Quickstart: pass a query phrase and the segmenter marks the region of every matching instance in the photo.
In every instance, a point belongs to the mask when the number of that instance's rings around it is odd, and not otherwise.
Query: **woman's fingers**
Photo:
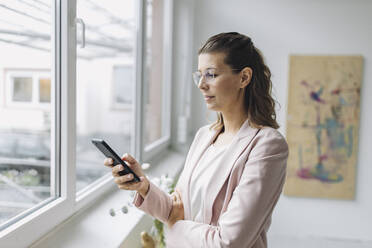
[[[177,191],[176,190],[177,199],[177,203],[180,205],[182,205],[182,201],[180,193]]]
[[[148,192],[149,186],[149,182],[142,171],[140,164],[129,154],[125,153],[122,158],[125,163],[133,172],[125,175],[118,174],[125,169],[123,164],[118,164],[114,165],[114,162],[112,158],[108,158],[104,159],[104,165],[111,168],[112,174],[114,178],[114,182],[117,184],[118,188],[126,190],[135,190],[139,192],[144,198]],[[134,179],[134,174],[140,177],[140,182],[130,182]]]
[[[174,223],[178,221],[179,220],[183,220],[184,218],[184,209],[182,201],[180,192],[179,190],[175,190],[171,195],[172,203],[172,209],[167,223],[169,227],[172,227]]]
[[[138,175],[139,177],[144,175],[143,173],[140,165],[130,154],[126,153],[122,156],[121,160],[126,161],[128,166],[134,171],[134,173]]]
[[[126,183],[132,180],[133,178],[133,174],[130,173],[128,174],[122,176],[116,177],[115,178],[114,180],[116,184],[121,184]]]
[[[139,163],[130,155],[131,154],[126,153],[122,156],[122,157],[121,159],[128,162],[130,165],[134,165]]]
[[[112,167],[113,165],[113,159],[111,158],[105,158],[104,163],[105,166]]]
[[[174,190],[176,191],[178,195],[180,200],[182,200],[182,197],[181,192],[178,188]]]
[[[119,177],[122,175],[119,175],[119,172],[124,169],[123,165],[119,164],[117,166],[116,164],[113,168],[112,166],[112,175],[115,177]]]
[[[171,194],[171,198],[173,202],[173,205],[177,207],[182,207],[183,205],[183,204],[180,192],[177,190],[176,190]]]
[[[139,186],[138,187],[139,182],[127,182],[129,183],[118,184],[118,188],[120,189],[127,190],[138,190]]]
[[[174,204],[175,201],[176,203],[177,197],[175,193],[174,191],[172,194],[171,192],[171,198]]]
[[[140,182],[130,182],[133,178],[133,174],[129,173],[131,174],[123,175],[125,176],[116,177],[114,180],[117,185],[120,189],[131,190],[139,190],[141,186],[142,181]]]

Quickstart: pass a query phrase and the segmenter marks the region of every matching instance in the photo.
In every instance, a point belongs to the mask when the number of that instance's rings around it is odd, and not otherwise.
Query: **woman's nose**
[[[198,87],[199,89],[206,88],[207,84],[204,76],[201,76],[200,81],[199,79]]]

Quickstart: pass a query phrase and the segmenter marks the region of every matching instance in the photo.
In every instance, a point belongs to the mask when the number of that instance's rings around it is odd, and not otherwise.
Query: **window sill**
[[[141,211],[131,206],[127,215],[120,212],[121,207],[127,203],[130,199],[130,192],[120,190],[113,184],[113,189],[99,199],[92,205],[79,211],[46,235],[32,245],[31,248],[53,247],[57,246],[70,247],[86,247],[91,246],[93,242],[95,247],[140,247],[140,232],[144,230],[149,230],[152,225],[152,219]],[[157,161],[153,162],[151,168],[145,172],[150,177],[157,177],[166,173],[171,177],[175,177],[182,170],[186,156],[184,152],[180,152],[168,151],[165,156],[161,155]],[[110,216],[109,211],[111,208],[118,209],[117,213],[115,217]]]

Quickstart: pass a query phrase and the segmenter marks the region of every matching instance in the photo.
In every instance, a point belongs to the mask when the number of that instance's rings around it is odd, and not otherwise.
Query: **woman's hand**
[[[179,220],[184,220],[184,209],[180,191],[177,188],[171,195],[172,200],[173,202],[171,212],[167,222],[168,227],[170,228]]]
[[[104,161],[104,165],[112,168],[112,173],[114,180],[117,185],[119,189],[128,190],[134,190],[138,192],[144,199],[148,191],[149,187],[149,181],[145,176],[143,172],[140,164],[130,155],[126,153],[121,159],[126,162],[129,167],[140,179],[140,182],[130,182],[133,178],[133,174],[131,173],[121,176],[120,177],[119,172],[125,168],[120,164],[113,166],[113,160],[110,158],[106,158]]]

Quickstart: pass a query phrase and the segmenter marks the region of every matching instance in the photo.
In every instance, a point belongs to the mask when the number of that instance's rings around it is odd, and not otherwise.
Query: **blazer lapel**
[[[205,197],[204,206],[204,216],[206,223],[210,224],[212,217],[212,212],[214,201],[216,200],[217,196],[230,173],[236,160],[238,159],[240,155],[249,144],[258,131],[259,129],[254,128],[248,125],[248,118],[243,124],[222,157],[220,164],[210,165],[213,166],[218,166],[219,170],[212,176],[213,180],[209,181],[207,187],[207,192]],[[213,139],[208,142],[206,142],[209,146],[213,140]],[[200,158],[201,154],[197,157]]]

